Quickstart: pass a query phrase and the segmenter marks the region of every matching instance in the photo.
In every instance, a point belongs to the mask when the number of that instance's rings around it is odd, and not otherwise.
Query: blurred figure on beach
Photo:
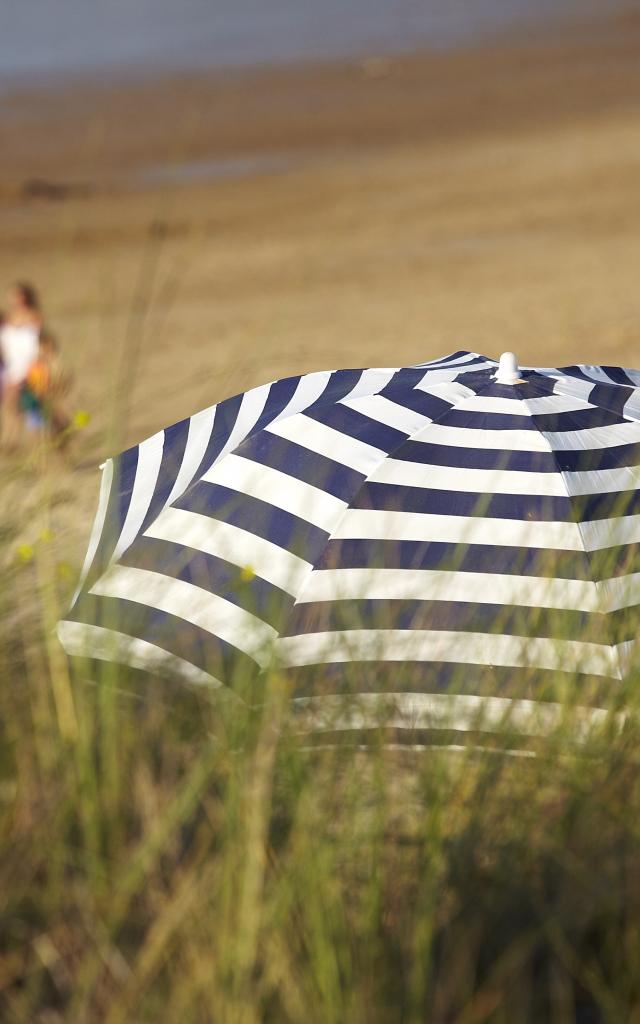
[[[61,359],[57,339],[43,323],[41,307],[35,287],[25,282],[18,282],[10,288],[8,310],[0,322],[0,355],[2,362],[1,412],[2,416],[2,446],[5,451],[15,451],[25,432],[32,438],[50,438],[61,448],[67,441],[71,420],[64,403],[72,385],[71,376]]]
[[[17,282],[9,290],[8,307],[0,326],[0,355],[2,362],[2,446],[10,450],[16,447],[20,437],[21,427],[20,396],[30,368],[37,359],[39,352],[39,339],[42,326],[42,317],[38,295],[33,286],[25,282]]]
[[[72,377],[61,358],[57,339],[51,331],[44,327],[40,331],[37,359],[30,366],[20,395],[20,405],[29,431],[47,435],[61,446],[67,442],[71,418],[65,407],[65,399],[71,389]]]

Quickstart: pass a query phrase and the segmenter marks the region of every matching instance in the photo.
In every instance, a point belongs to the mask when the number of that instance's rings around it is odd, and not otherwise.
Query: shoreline
[[[518,121],[554,123],[636,104],[640,13],[628,11],[607,18],[566,19],[552,33],[538,28],[531,38],[508,32],[508,41],[446,51],[428,51],[200,72],[161,73],[97,84],[85,79],[49,90],[25,90],[4,99],[2,121],[4,152],[0,190],[15,199],[24,178],[49,178],[102,185],[120,171],[145,172],[156,167],[224,158],[236,159],[307,153],[350,147],[404,144],[429,138],[438,141],[517,126]],[[525,86],[508,96],[504,87],[509,78]],[[147,120],[141,133],[138,114]]]

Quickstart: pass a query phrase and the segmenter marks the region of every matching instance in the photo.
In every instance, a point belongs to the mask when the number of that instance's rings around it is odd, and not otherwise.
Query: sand
[[[513,348],[526,364],[561,365],[577,361],[640,366],[640,15],[630,14],[468,51],[206,75],[152,77],[115,84],[77,81],[48,92],[15,94],[2,107],[0,282],[26,276],[42,289],[47,316],[78,376],[74,404],[92,413],[92,425],[77,440],[71,469],[54,468],[56,557],[80,560],[96,502],[97,465],[105,455],[230,394],[286,374],[327,367],[411,364],[463,348],[494,356]],[[12,545],[34,537],[42,481],[3,458],[0,514]],[[201,177],[196,163],[221,160],[218,177]],[[192,167],[177,183],[160,177],[183,164]]]

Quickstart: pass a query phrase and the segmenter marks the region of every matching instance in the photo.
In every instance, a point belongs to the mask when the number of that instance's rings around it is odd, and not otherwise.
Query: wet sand
[[[640,15],[630,14],[473,51],[219,74],[148,78],[116,85],[77,82],[44,94],[24,93],[4,102],[2,117],[0,281],[25,276],[40,285],[51,321],[78,376],[74,405],[92,411],[92,425],[76,446],[77,470],[59,473],[56,483],[66,494],[55,514],[61,552],[79,560],[94,508],[97,463],[115,444],[132,443],[222,397],[285,374],[336,366],[405,365],[465,347],[494,356],[515,349],[524,363],[548,365],[580,361],[640,366]],[[21,509],[15,539],[29,537],[33,526],[23,512],[36,491],[4,461],[2,519]]]

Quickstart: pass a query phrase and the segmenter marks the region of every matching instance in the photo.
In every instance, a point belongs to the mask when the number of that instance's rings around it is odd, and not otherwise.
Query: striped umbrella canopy
[[[464,351],[419,366],[312,373],[280,380],[229,399],[160,432],[105,464],[99,506],[77,595],[58,633],[67,653],[179,674],[192,682],[219,684],[275,667],[291,675],[293,696],[306,706],[323,700],[325,709],[344,690],[359,693],[358,714],[381,693],[393,700],[395,728],[435,728],[453,713],[456,729],[470,729],[479,704],[495,718],[507,706],[516,717],[535,705],[551,707],[564,686],[604,707],[630,672],[640,604],[640,372],[611,367],[520,369],[510,352],[497,361]]]

